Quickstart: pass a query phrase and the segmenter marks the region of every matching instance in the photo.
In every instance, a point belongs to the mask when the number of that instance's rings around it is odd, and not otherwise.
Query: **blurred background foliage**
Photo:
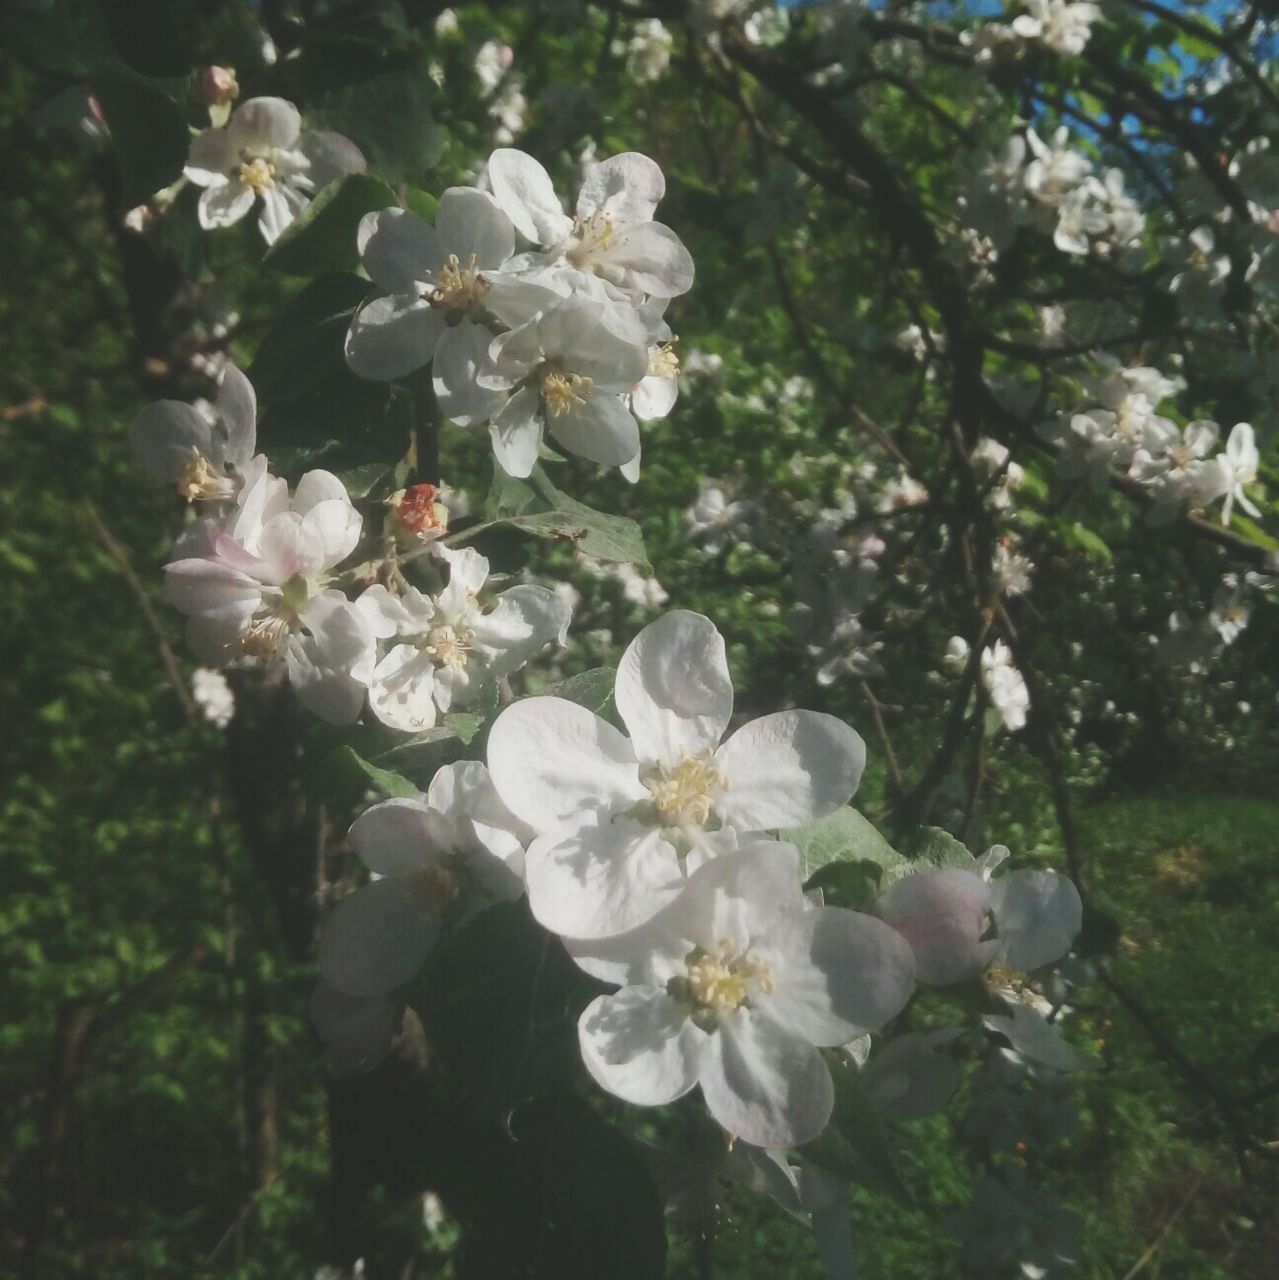
[[[0,241],[4,246],[0,556],[6,588],[0,692],[0,960],[5,976],[0,1087],[0,1272],[53,1277],[309,1276],[361,1254],[369,1275],[450,1275],[459,1255],[451,1199],[422,1201],[425,1129],[406,1102],[386,1129],[352,1135],[351,1096],[385,1087],[377,1076],[334,1089],[306,1020],[315,918],[354,878],[339,838],[363,790],[312,786],[314,898],[290,918],[231,798],[247,739],[204,722],[191,702],[179,624],[159,599],[160,566],[183,515],[131,462],[126,427],[148,398],[209,393],[210,356],[225,349],[253,372],[266,406],[260,447],[345,467],[392,459],[396,406],[387,389],[353,379],[326,339],[306,337],[282,372],[253,356],[303,282],[263,265],[251,220],[220,236],[197,231],[189,190],[144,235],[123,226],[124,210],[176,176],[163,148],[202,120],[187,79],[204,62],[235,66],[246,93],[291,96],[312,120],[350,133],[402,198],[469,180],[494,142],[493,93],[474,69],[486,41],[511,47],[525,100],[519,141],[571,191],[577,156],[637,148],[657,158],[671,182],[661,215],[692,248],[699,281],[672,313],[682,356],[703,355],[671,417],[646,429],[643,479],[633,488],[572,462],[554,472],[558,486],[641,524],[656,584],[599,576],[566,548],[495,536],[483,545],[498,569],[569,577],[580,594],[577,643],[545,680],[608,663],[663,601],[708,613],[727,636],[743,712],[814,706],[848,718],[871,744],[860,807],[891,822],[895,786],[860,682],[818,685],[796,584],[810,526],[848,491],[859,463],[894,468],[864,422],[891,423],[915,474],[939,474],[944,393],[895,342],[920,310],[871,211],[827,195],[753,131],[714,61],[680,52],[664,78],[637,80],[625,52],[632,18],[567,0],[457,6],[457,29],[441,29],[435,3],[25,3],[5,13],[0,91]],[[1052,695],[1076,711],[1062,749],[1101,932],[1121,989],[1085,988],[1075,1024],[1108,1065],[1079,1086],[1079,1130],[1025,1154],[1085,1218],[1085,1277],[1266,1278],[1279,1248],[1274,1165],[1241,1178],[1232,1126],[1213,1096],[1250,1100],[1247,1123],[1269,1137],[1279,1118],[1279,889],[1274,610],[1260,611],[1246,635],[1199,675],[1168,674],[1147,642],[1175,607],[1210,598],[1223,553],[1176,531],[1154,536],[1127,508],[1084,494],[1062,503],[1048,456],[1027,455],[1020,533],[1037,575],[1021,622]],[[885,638],[874,686],[906,782],[920,778],[940,738],[947,694],[938,659],[948,635],[967,631],[971,605],[947,578],[948,545],[926,512],[898,516],[918,532],[866,622]],[[956,1244],[944,1225],[979,1171],[955,1109],[895,1134],[913,1208],[858,1190],[854,1226],[864,1276],[890,1278],[959,1275]],[[1061,866],[1064,852],[1043,752],[1026,734],[992,734],[937,777],[926,810],[979,848],[1002,841],[1022,860]],[[672,1277],[819,1277],[809,1235],[768,1202],[732,1192],[716,1221],[669,1219]],[[885,83],[873,103],[878,143],[932,209],[954,201],[953,141],[927,112],[906,109],[910,85]],[[684,513],[708,476],[729,484],[763,533],[710,554],[690,539]],[[479,509],[488,480],[487,442],[454,430],[443,438],[443,475]],[[89,85],[102,95],[120,150],[59,112]],[[391,1150],[396,1177],[343,1181],[351,1145]],[[963,113],[969,80],[931,63],[927,91],[947,110]],[[1127,12],[1107,39],[1158,41],[1141,15]],[[459,1193],[462,1204],[507,1200],[528,1188],[500,1183]],[[1231,387],[1206,382],[1194,392],[1227,420]],[[518,1238],[503,1247],[539,1276],[536,1248]],[[518,1274],[479,1260],[473,1246],[465,1275]],[[1070,71],[1042,70],[1049,91],[1071,92]],[[310,301],[287,313],[304,326],[325,318]],[[963,5],[928,5],[943,21],[963,17]]]

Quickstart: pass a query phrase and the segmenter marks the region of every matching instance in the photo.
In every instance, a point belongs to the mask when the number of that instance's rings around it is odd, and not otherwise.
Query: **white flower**
[[[339,480],[327,472],[313,471],[304,475],[291,502],[274,498],[263,511],[239,511],[235,537],[210,521],[202,521],[180,549],[191,553],[166,565],[166,598],[188,617],[187,635],[195,654],[209,665],[284,662],[298,698],[314,712],[332,723],[350,723],[358,716],[374,661],[373,634],[363,616],[339,590],[327,589],[329,570],[348,557],[358,541],[362,523]]]
[[[1013,597],[1024,594],[1030,589],[1033,564],[1029,558],[1013,550],[1005,540],[996,545],[993,561],[992,570],[999,593],[1004,596]]]
[[[339,134],[321,131],[302,132],[299,112],[291,102],[270,97],[250,99],[235,109],[225,127],[204,130],[193,140],[184,175],[194,184],[203,188],[198,207],[200,225],[206,229],[230,226],[244,217],[259,197],[263,203],[258,227],[268,244],[273,243],[322,186],[339,177],[364,170],[366,160],[355,145]]]
[[[1253,429],[1249,423],[1237,423],[1227,439],[1225,452],[1216,457],[1216,474],[1209,476],[1206,501],[1225,495],[1221,518],[1223,525],[1228,525],[1235,501],[1253,518],[1259,518],[1261,513],[1246,495],[1245,488],[1256,481],[1260,459]]]
[[[1011,651],[1003,641],[998,641],[984,650],[981,660],[982,678],[992,704],[999,713],[1006,728],[1015,731],[1025,726],[1029,709],[1029,694],[1024,679],[1013,663]]]
[[[1110,227],[1109,218],[1099,202],[1105,191],[1095,179],[1085,178],[1076,188],[1063,196],[1057,204],[1057,222],[1053,237],[1055,246],[1063,252],[1078,255],[1088,255],[1091,245],[1091,237],[1103,235]]]
[[[568,274],[580,288],[590,286],[592,278],[611,295],[638,303],[646,295],[670,298],[687,292],[693,284],[694,267],[690,254],[673,231],[651,219],[666,187],[660,168],[649,158],[633,151],[613,156],[589,168],[579,193],[575,219],[564,213],[547,172],[533,157],[514,149],[497,149],[489,159],[488,176],[494,197],[522,235],[543,251],[528,257],[527,268],[539,272],[554,268]]]
[[[1023,179],[1024,188],[1032,196],[1043,203],[1053,206],[1058,204],[1087,178],[1091,171],[1091,162],[1082,154],[1069,148],[1069,130],[1063,126],[1054,133],[1051,144],[1044,142],[1032,128],[1026,128],[1026,140],[1033,157],[1026,169]]]
[[[701,481],[697,500],[684,512],[690,538],[700,540],[707,555],[718,555],[728,543],[739,540],[749,521],[749,512],[745,502],[730,501],[724,489],[715,481]]]
[[[650,361],[643,323],[632,308],[578,294],[540,313],[532,321],[494,339],[478,378],[479,387],[496,395],[490,430],[495,457],[508,474],[522,478],[531,474],[546,430],[567,450],[605,466],[625,466],[636,461],[640,451],[639,425],[623,397],[645,376]]]
[[[790,846],[761,840],[695,872],[678,898],[635,932],[598,944],[570,943],[570,953],[588,971],[623,988],[593,1001],[579,1018],[580,1046],[586,1066],[601,1087],[636,1105],[666,1105],[700,1085],[709,1113],[733,1138],[766,1148],[788,1148],[816,1137],[828,1121],[833,1105],[833,1084],[818,1047],[840,1045],[896,1016],[912,990],[911,951],[893,931],[871,917],[837,908],[808,907],[801,891],[797,852]]]
[[[1101,9],[1097,4],[1067,0],[1024,0],[1029,13],[1016,17],[1011,25],[1012,32],[1024,39],[1039,39],[1050,48],[1062,54],[1077,55],[1083,51],[1091,36],[1091,25],[1101,17]]]
[[[660,20],[654,18],[636,22],[632,29],[633,33],[626,47],[628,72],[636,79],[642,82],[650,82],[660,78],[669,66],[673,45],[672,35]]]
[[[516,280],[501,270],[514,253],[514,228],[489,194],[470,188],[448,188],[440,198],[434,227],[407,210],[391,209],[364,215],[356,238],[365,270],[388,295],[368,301],[354,317],[346,342],[346,361],[359,376],[380,380],[396,379],[432,362],[433,386],[443,415],[463,425],[485,421],[502,396],[477,384],[476,375],[484,363],[498,323],[520,325],[560,298],[556,290],[529,280]]]
[[[720,744],[732,714],[733,694],[722,638],[708,618],[676,610],[645,627],[625,651],[616,676],[615,703],[630,738],[583,707],[555,697],[529,697],[503,710],[489,734],[488,761],[497,789],[510,810],[537,830],[540,838],[530,847],[527,870],[530,905],[542,924],[565,937],[600,938],[638,926],[674,898],[684,883],[686,866],[731,850],[738,835],[801,826],[846,804],[859,782],[866,755],[862,738],[833,716],[807,711],[784,711],[749,722]]]
[[[192,696],[204,717],[219,728],[225,728],[234,716],[235,700],[229,684],[221,672],[201,667],[193,673],[191,685]]]
[[[649,361],[645,374],[631,391],[630,405],[635,417],[641,421],[659,420],[669,415],[678,398],[680,361],[674,347],[676,339],[662,315],[670,299],[652,299],[639,308],[639,315],[646,328]]]
[[[319,973],[333,988],[348,995],[367,997],[392,992],[414,976],[445,928],[458,926],[484,907],[521,897],[524,847],[531,833],[502,806],[483,763],[467,760],[437,770],[424,800],[399,797],[374,805],[358,817],[348,833],[356,853],[376,879],[340,901],[325,928],[319,951]]]
[[[188,500],[222,504],[234,502],[251,475],[266,468],[265,457],[253,458],[256,441],[256,398],[251,384],[239,369],[228,363],[222,373],[213,421],[185,402],[170,400],[158,401],[141,410],[131,426],[130,437],[134,452],[145,469],[158,481],[176,486],[177,492]]]
[[[571,612],[560,598],[543,586],[518,585],[497,595],[492,609],[484,610],[478,598],[489,571],[488,560],[470,548],[454,550],[440,546],[434,553],[449,566],[449,581],[439,596],[431,597],[410,586],[397,596],[380,583],[368,588],[356,603],[375,636],[393,642],[372,673],[369,683],[369,706],[381,722],[405,732],[420,732],[435,726],[437,715],[469,701],[485,682],[512,673],[552,641],[564,645]]]
[[[1200,505],[1211,498],[1204,496],[1213,486],[1219,474],[1216,462],[1208,456],[1218,440],[1218,424],[1207,420],[1197,420],[1188,424],[1179,434],[1174,432],[1157,452],[1147,448],[1139,449],[1134,455],[1131,472],[1134,478],[1153,491],[1156,520],[1168,519],[1184,504]]]
[[[876,502],[876,511],[881,514],[888,514],[898,510],[913,508],[929,502],[929,493],[925,486],[902,469],[884,487]]]
[[[1216,632],[1223,644],[1232,644],[1248,625],[1252,608],[1248,602],[1246,585],[1234,574],[1227,574],[1214,596],[1213,605],[1208,618],[1209,624]]]

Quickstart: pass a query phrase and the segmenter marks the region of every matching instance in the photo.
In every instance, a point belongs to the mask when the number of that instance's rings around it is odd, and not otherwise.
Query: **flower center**
[[[1190,467],[1197,459],[1197,455],[1191,446],[1182,443],[1173,446],[1168,452],[1168,456],[1175,470],[1184,470]]]
[[[729,789],[728,779],[712,764],[712,753],[709,749],[696,756],[684,755],[674,766],[660,765],[658,777],[647,783],[654,804],[666,827],[707,826],[713,814],[715,793]]]
[[[540,383],[541,393],[547,413],[553,418],[561,417],[586,404],[591,394],[592,379],[578,374],[568,373],[552,368],[543,372]]]
[[[740,1008],[758,994],[772,994],[775,982],[767,963],[748,951],[739,955],[732,938],[721,939],[714,953],[696,947],[687,958],[687,977],[673,978],[668,984],[668,994],[694,1004],[698,1009],[720,1014]]]
[[[456,671],[464,670],[467,664],[469,651],[475,637],[474,631],[468,628],[452,625],[444,625],[433,628],[428,632],[423,650],[440,665]]]
[[[456,254],[450,254],[435,274],[435,284],[429,295],[431,305],[450,311],[468,311],[478,304],[488,290],[488,283],[476,272],[476,254],[471,254],[464,265]]]
[[[194,456],[182,473],[177,482],[177,492],[189,502],[198,500],[219,501],[229,501],[235,497],[236,485],[230,478],[215,471],[206,456],[194,450]]]
[[[575,266],[583,268],[589,265],[589,260],[594,254],[607,251],[612,244],[615,231],[615,226],[611,217],[603,214],[596,214],[577,225],[573,234],[574,243],[565,256]]]
[[[312,596],[312,584],[299,575],[288,580],[280,589],[280,596],[263,604],[252,616],[237,642],[242,656],[253,659],[266,660],[279,656],[289,637],[299,627],[298,612]]]
[[[678,355],[674,349],[675,338],[668,343],[664,344],[650,357],[648,373],[653,376],[668,378],[673,378],[678,375],[680,368],[680,363]]]
[[[263,155],[252,156],[242,152],[243,157],[238,169],[240,182],[254,191],[257,195],[261,195],[275,185],[276,175],[276,166]]]

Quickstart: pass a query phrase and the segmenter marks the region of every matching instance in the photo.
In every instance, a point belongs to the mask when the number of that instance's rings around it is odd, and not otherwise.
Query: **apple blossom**
[[[763,839],[740,849],[733,857],[713,860],[694,873],[676,899],[635,931],[598,943],[570,942],[570,954],[591,974],[622,986],[620,991],[593,1000],[578,1020],[582,1057],[599,1085],[636,1105],[668,1104],[699,1085],[711,1116],[733,1137],[764,1148],[790,1148],[819,1135],[834,1105],[832,1083],[818,1047],[839,1045],[891,1019],[904,1006],[912,990],[911,950],[889,927],[862,913],[808,905],[801,890],[797,850]]]
[[[733,693],[722,637],[707,617],[675,610],[643,629],[622,655],[613,698],[630,738],[585,708],[556,697],[530,697],[504,709],[489,732],[488,761],[497,790],[510,810],[539,832],[528,856],[527,877],[531,909],[542,924],[565,937],[602,938],[638,926],[679,894],[687,872],[707,858],[732,851],[737,839],[750,833],[802,826],[846,803],[859,782],[866,755],[860,736],[832,716],[808,711],[785,711],[749,722],[720,743],[732,713]]]
[[[1079,55],[1090,40],[1092,24],[1100,18],[1102,11],[1098,5],[1077,0],[1023,0],[1029,12],[1013,19],[1011,29],[1019,37],[1030,40],[1042,40],[1045,45],[1057,52],[1069,55]]]
[[[198,209],[200,225],[206,229],[225,227],[242,220],[259,197],[263,204],[258,227],[268,244],[273,243],[321,187],[338,178],[365,169],[365,159],[357,147],[342,135],[324,131],[302,132],[300,114],[293,104],[281,98],[264,97],[247,100],[233,110],[225,127],[205,129],[193,139],[184,175],[202,189]]]
[[[511,673],[551,642],[564,643],[571,613],[562,600],[544,586],[518,585],[498,594],[491,609],[482,607],[478,598],[490,571],[488,561],[473,549],[437,546],[434,554],[448,566],[449,581],[440,593],[432,597],[407,584],[398,596],[379,583],[368,588],[356,603],[374,635],[390,644],[369,679],[369,707],[381,722],[405,732],[419,732],[435,726],[437,715],[469,701],[484,683]]]

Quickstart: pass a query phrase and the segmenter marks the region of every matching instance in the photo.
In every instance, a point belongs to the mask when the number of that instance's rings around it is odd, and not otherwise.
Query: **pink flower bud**
[[[217,66],[208,66],[201,71],[198,80],[198,92],[202,101],[211,106],[225,105],[234,101],[239,95],[239,88],[234,69]]]

